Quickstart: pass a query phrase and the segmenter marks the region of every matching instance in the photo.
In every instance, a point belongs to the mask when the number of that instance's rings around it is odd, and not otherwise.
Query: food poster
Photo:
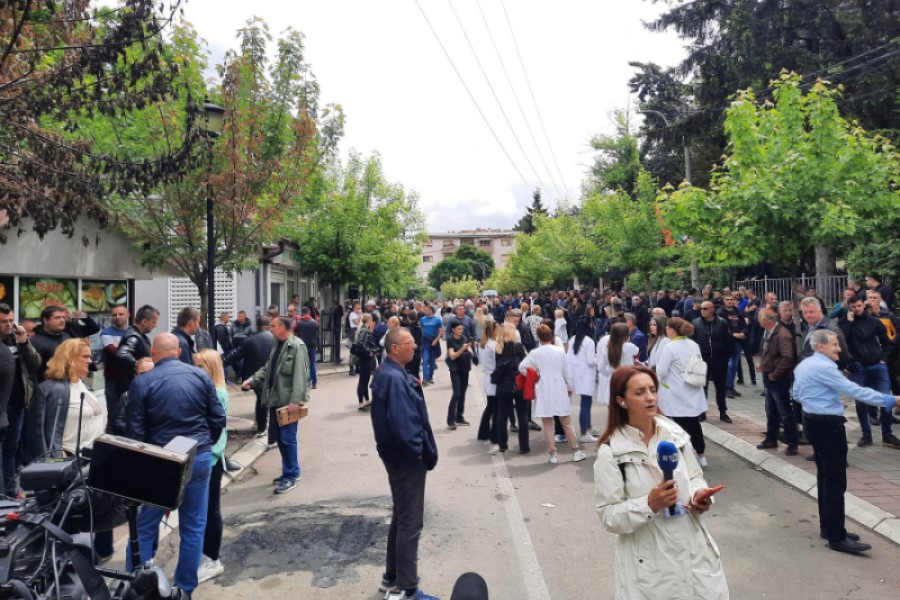
[[[0,303],[8,304],[11,308],[15,306],[14,295],[14,277],[0,276]]]
[[[127,281],[105,281],[83,280],[81,286],[81,310],[88,314],[99,313],[108,313],[115,306],[121,304],[127,304]]]
[[[61,306],[66,308],[73,314],[77,309],[78,291],[78,283],[76,279],[29,278],[19,277],[19,310],[20,318],[26,318],[40,321],[40,315],[43,309],[48,306]]]

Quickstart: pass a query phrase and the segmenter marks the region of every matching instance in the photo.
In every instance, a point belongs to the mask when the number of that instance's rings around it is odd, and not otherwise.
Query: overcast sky
[[[213,62],[221,62],[225,48],[237,48],[236,32],[253,14],[265,19],[275,36],[289,26],[306,35],[307,58],[322,87],[322,103],[341,103],[346,113],[346,134],[341,146],[344,155],[351,147],[365,154],[380,153],[387,178],[419,193],[430,232],[484,227],[511,228],[531,202],[532,190],[540,186],[545,205],[554,206],[561,197],[578,203],[582,179],[592,157],[587,142],[594,133],[611,131],[610,112],[628,106],[629,60],[672,65],[683,55],[682,42],[672,35],[649,32],[641,24],[654,18],[661,7],[644,0],[504,0],[484,0],[405,0],[255,0],[187,0],[184,14],[211,46]],[[440,39],[490,126],[486,123],[436,40]],[[494,91],[489,87],[474,56],[478,56]],[[419,5],[438,35],[432,33]],[[512,35],[521,51],[521,64]]]

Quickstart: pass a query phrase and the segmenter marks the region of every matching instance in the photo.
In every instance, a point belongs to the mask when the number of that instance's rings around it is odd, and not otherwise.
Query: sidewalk
[[[880,445],[880,426],[873,426],[874,445],[864,448],[857,447],[856,442],[861,436],[853,400],[844,398],[847,436],[849,445],[848,462],[848,485],[846,497],[846,515],[900,545],[900,450]],[[801,445],[799,456],[789,457],[784,454],[787,446],[781,442],[775,450],[758,450],[755,446],[763,440],[766,421],[762,384],[756,386],[736,385],[741,397],[728,400],[728,412],[734,422],[729,425],[718,420],[713,397],[710,401],[709,419],[704,423],[704,433],[710,440],[727,448],[779,479],[811,496],[816,498],[816,463],[805,459],[812,454],[812,446]],[[894,426],[895,435],[900,431],[900,423]],[[710,396],[715,390],[710,386]]]

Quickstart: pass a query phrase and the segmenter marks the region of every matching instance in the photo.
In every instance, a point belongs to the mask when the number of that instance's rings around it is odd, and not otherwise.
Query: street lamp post
[[[682,135],[682,140],[684,159],[684,178],[687,183],[691,185],[691,155],[690,148],[687,143],[686,136]],[[700,286],[699,275],[699,266],[696,259],[692,259],[690,267],[691,273],[691,286],[698,290]],[[655,115],[662,119],[666,127],[669,128],[670,124],[666,116],[662,113],[655,110],[646,109],[637,111],[643,114],[650,114]]]
[[[207,330],[212,339],[212,347],[216,349],[215,314],[215,239],[213,205],[213,196],[211,183],[212,167],[212,146],[215,140],[221,134],[224,124],[224,108],[205,100],[203,104],[204,115],[203,130],[207,139],[207,160],[206,197],[207,258],[207,272],[208,277],[207,286]]]

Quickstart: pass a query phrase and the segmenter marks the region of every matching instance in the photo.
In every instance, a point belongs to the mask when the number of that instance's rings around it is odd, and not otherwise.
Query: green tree
[[[585,196],[621,190],[629,196],[635,197],[638,177],[641,167],[638,139],[631,131],[629,111],[619,110],[614,112],[612,118],[615,131],[613,135],[595,135],[590,142],[591,147],[595,152],[595,158],[588,177],[583,184],[583,191]]]
[[[479,295],[481,283],[467,275],[459,279],[452,279],[444,282],[440,288],[442,296],[446,299],[465,298],[471,298]]]
[[[814,251],[817,275],[829,275],[834,268],[834,255],[871,242],[866,236],[874,224],[900,212],[900,168],[897,153],[888,140],[878,135],[873,136],[842,118],[838,110],[839,92],[821,81],[804,94],[799,76],[784,74],[774,84],[774,103],[758,101],[751,89],[740,93],[729,109],[725,125],[730,151],[722,168],[713,173],[709,191],[687,186],[671,194],[663,205],[666,218],[675,230],[691,236],[707,259],[719,262],[766,262],[795,268]]]
[[[436,289],[441,289],[444,282],[451,280],[459,280],[468,277],[474,280],[481,281],[488,278],[496,267],[491,255],[468,244],[463,244],[450,256],[444,259],[428,272],[428,278],[429,284]]]
[[[533,191],[533,201],[531,206],[526,209],[526,213],[517,223],[513,229],[528,235],[533,234],[535,229],[534,220],[540,215],[546,216],[548,213],[542,203],[540,190]]]

